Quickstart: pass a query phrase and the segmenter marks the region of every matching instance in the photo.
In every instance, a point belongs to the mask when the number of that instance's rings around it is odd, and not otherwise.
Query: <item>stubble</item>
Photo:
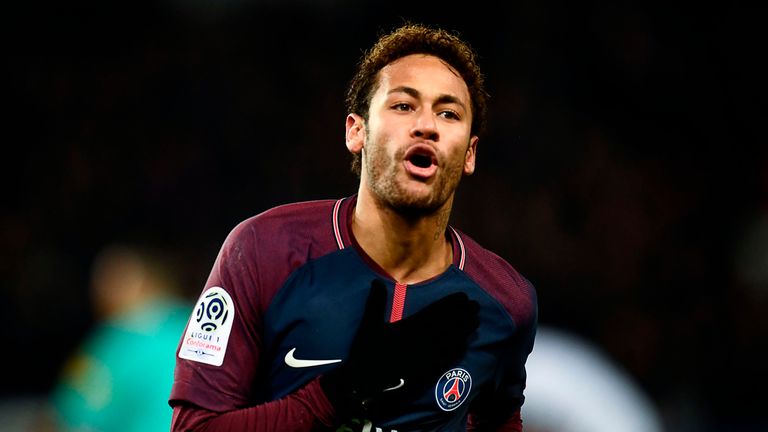
[[[441,209],[453,194],[461,179],[463,172],[463,159],[459,158],[449,160],[447,164],[443,164],[431,187],[425,192],[416,192],[408,189],[404,183],[398,180],[398,176],[402,176],[402,162],[406,151],[405,147],[399,148],[393,158],[387,157],[386,146],[371,142],[364,153],[366,174],[369,180],[369,185],[380,203],[403,215],[416,217],[433,214]]]

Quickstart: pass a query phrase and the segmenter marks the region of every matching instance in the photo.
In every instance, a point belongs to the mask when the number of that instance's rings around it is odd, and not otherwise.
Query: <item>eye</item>
[[[391,106],[392,110],[404,112],[411,111],[412,109],[411,105],[407,103],[396,103]]]
[[[453,120],[459,120],[460,116],[455,112],[450,110],[446,110],[438,113],[438,115],[446,119]]]

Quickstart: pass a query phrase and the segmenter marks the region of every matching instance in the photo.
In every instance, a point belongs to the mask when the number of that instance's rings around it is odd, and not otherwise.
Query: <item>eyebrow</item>
[[[463,108],[461,109],[467,110],[465,104],[458,98],[452,95],[442,94],[436,99],[436,104],[456,104]],[[401,86],[393,88],[386,94],[400,93],[404,93],[414,98],[418,99],[421,97],[421,93],[416,89],[411,87],[405,86]]]

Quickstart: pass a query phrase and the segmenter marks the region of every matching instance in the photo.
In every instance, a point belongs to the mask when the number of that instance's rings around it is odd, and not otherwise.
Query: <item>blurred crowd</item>
[[[222,2],[216,7],[205,2],[166,1],[39,10],[17,4],[11,12],[8,87],[13,110],[6,120],[9,126],[0,229],[4,366],[29,372],[8,374],[0,384],[1,414],[36,410],[39,401],[62,396],[61,386],[90,337],[109,319],[95,298],[96,275],[107,254],[121,245],[160,245],[173,264],[175,295],[181,305],[194,303],[225,234],[239,221],[274,205],[305,199],[335,198],[352,193],[356,184],[343,141],[343,92],[361,50],[382,31],[408,18],[459,30],[480,52],[491,95],[489,131],[480,141],[477,171],[458,192],[453,223],[511,262],[538,287],[541,323],[600,349],[600,359],[626,381],[671,432],[768,430],[767,399],[757,383],[767,378],[768,347],[768,155],[760,108],[764,108],[760,10],[739,6],[682,8],[624,1],[584,5],[526,1],[496,8],[478,3],[460,12],[415,6],[406,13],[343,2]]]

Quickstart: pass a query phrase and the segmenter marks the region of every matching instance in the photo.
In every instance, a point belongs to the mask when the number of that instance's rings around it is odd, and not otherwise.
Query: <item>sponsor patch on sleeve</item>
[[[221,287],[209,287],[200,297],[192,313],[178,354],[180,358],[221,367],[223,362],[235,314],[234,304],[229,294]]]

